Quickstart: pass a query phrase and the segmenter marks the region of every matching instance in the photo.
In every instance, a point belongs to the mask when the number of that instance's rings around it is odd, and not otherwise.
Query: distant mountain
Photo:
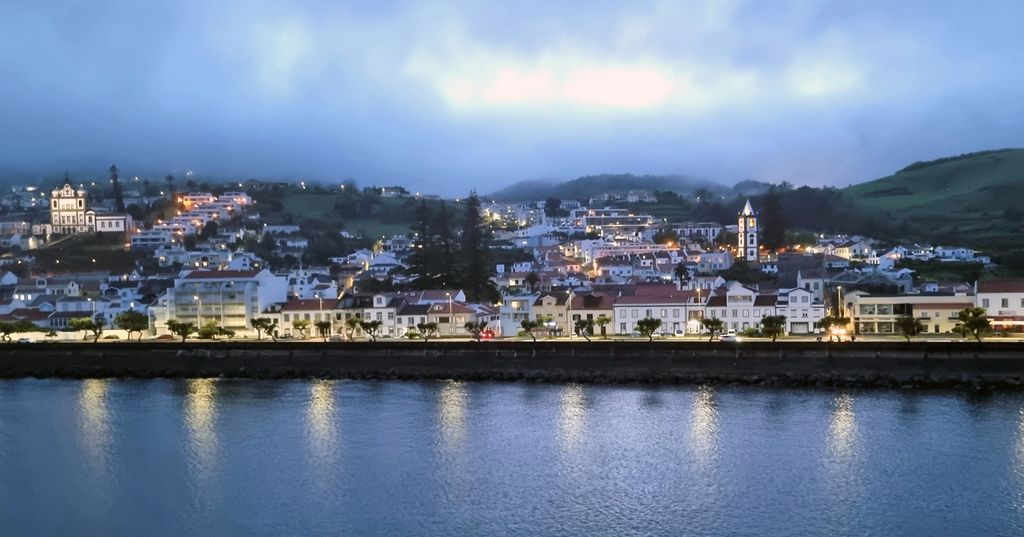
[[[521,201],[542,200],[551,196],[564,200],[586,200],[602,193],[625,194],[632,190],[669,191],[690,195],[701,189],[706,189],[714,193],[729,193],[729,188],[713,181],[674,175],[646,175],[638,176],[630,174],[604,174],[582,177],[561,183],[549,181],[537,180],[520,181],[487,196],[500,201]]]
[[[922,217],[971,218],[987,213],[1020,208],[1020,193],[1024,187],[1024,149],[1000,149],[966,154],[911,164],[892,175],[840,190],[845,198],[862,207],[890,213],[895,217]]]

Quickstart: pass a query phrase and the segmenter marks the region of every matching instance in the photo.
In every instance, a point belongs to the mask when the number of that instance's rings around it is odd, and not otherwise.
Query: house
[[[696,300],[697,295],[696,291],[679,290],[674,286],[649,286],[647,287],[638,287],[634,294],[616,297],[613,307],[613,317],[614,333],[622,335],[637,332],[637,322],[646,318],[661,319],[660,333],[695,333],[700,331],[700,320],[704,311]]]
[[[985,308],[994,328],[1016,331],[1024,330],[1024,280],[986,280],[975,283],[975,306]]]
[[[595,321],[600,318],[608,319],[606,326],[599,326],[595,323],[591,333],[603,336],[614,333],[615,328],[612,322],[614,318],[614,304],[616,299],[615,295],[600,293],[574,295],[568,312],[570,316],[569,323],[570,328],[574,331],[576,321],[583,320]]]
[[[549,292],[540,294],[534,301],[532,310],[533,314],[533,319],[538,319],[542,317],[549,319],[549,328],[553,325],[555,333],[568,334],[572,332],[572,326],[570,326],[568,311],[570,293],[564,292]]]
[[[278,319],[278,332],[282,334],[289,334],[293,336],[299,336],[293,325],[294,321],[301,320],[310,321],[305,333],[307,337],[316,337],[319,333],[316,327],[316,323],[326,321],[331,323],[330,334],[341,334],[344,328],[343,323],[337,323],[334,314],[338,300],[334,297],[327,299],[301,299],[293,298],[288,300],[279,306],[270,317]]]

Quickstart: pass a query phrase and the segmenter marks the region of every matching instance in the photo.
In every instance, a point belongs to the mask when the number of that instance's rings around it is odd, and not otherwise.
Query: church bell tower
[[[737,233],[738,241],[738,252],[737,257],[742,258],[749,262],[759,262],[758,250],[759,248],[758,239],[758,234],[759,230],[757,214],[752,208],[749,200],[747,200],[743,210],[738,216],[738,229]]]

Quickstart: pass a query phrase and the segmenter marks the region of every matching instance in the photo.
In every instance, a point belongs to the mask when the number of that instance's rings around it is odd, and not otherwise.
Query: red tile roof
[[[321,309],[321,304],[324,311],[333,309],[338,299],[328,298],[325,297],[322,301],[319,299],[291,299],[282,305],[281,312],[300,311],[316,311]]]
[[[1024,293],[1024,280],[988,280],[988,281],[978,281],[978,293]]]
[[[190,271],[185,277],[185,279],[219,279],[242,278],[250,278],[254,277],[262,271],[253,269],[255,270],[226,270],[220,271],[216,270],[204,271]]]

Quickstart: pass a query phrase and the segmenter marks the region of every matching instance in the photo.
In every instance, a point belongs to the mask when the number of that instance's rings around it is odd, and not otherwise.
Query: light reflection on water
[[[78,405],[79,427],[80,432],[79,439],[82,444],[92,471],[98,474],[106,474],[109,470],[109,460],[112,441],[110,418],[107,402],[107,398],[109,387],[109,381],[105,379],[87,379],[82,382],[79,392]]]
[[[187,382],[184,405],[184,418],[188,441],[188,462],[193,485],[197,491],[196,500],[204,504],[212,500],[214,495],[213,486],[217,477],[217,466],[219,446],[217,427],[217,381],[210,379],[192,379]]]
[[[576,384],[568,384],[563,387],[560,396],[559,437],[563,450],[571,452],[579,448],[583,440],[586,424],[586,398],[583,386]]]
[[[695,459],[701,466],[706,467],[712,463],[716,455],[718,442],[718,411],[714,388],[707,386],[700,386],[694,394],[690,414],[689,435],[690,447]]]
[[[442,447],[448,451],[456,451],[462,449],[466,434],[466,411],[468,396],[464,382],[449,380],[443,383],[438,396],[438,418],[442,439]]]
[[[831,414],[828,435],[828,456],[832,462],[841,465],[847,465],[854,455],[857,446],[858,436],[856,417],[854,410],[854,398],[848,394],[838,394],[833,401],[833,410]]]
[[[322,470],[326,472],[336,462],[336,458],[339,439],[338,434],[337,415],[335,405],[335,390],[336,380],[320,379],[312,382],[306,416],[309,443],[314,463]]]

